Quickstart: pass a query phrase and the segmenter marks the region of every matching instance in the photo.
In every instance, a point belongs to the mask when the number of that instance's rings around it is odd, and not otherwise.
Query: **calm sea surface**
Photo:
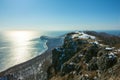
[[[37,56],[44,52],[46,49],[47,51],[47,47],[45,43],[46,43],[46,40],[42,40],[41,41],[40,36],[46,35],[44,36],[49,36],[54,37],[65,34],[67,32],[49,32],[33,31],[6,31],[4,32],[0,32],[0,71],[2,71],[17,64],[19,64]]]
[[[69,32],[69,31],[49,32],[33,31],[6,31],[4,32],[0,32],[0,71],[2,71],[17,64],[19,64],[26,61],[31,59],[39,55],[45,51],[46,49],[47,51],[47,47],[45,43],[46,43],[46,40],[41,40],[40,37],[41,36],[45,35],[46,36],[56,37],[57,36],[63,35],[68,32]],[[120,35],[120,31],[103,31],[111,34]]]

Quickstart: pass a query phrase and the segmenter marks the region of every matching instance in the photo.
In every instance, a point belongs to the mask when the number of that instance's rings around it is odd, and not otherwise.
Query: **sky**
[[[26,30],[30,29],[31,30],[35,29],[36,30],[120,30],[120,0],[0,0],[0,30],[19,29]]]

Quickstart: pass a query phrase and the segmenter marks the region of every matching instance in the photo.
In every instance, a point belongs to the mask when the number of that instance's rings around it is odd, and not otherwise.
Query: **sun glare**
[[[24,42],[25,44],[27,40],[28,41],[32,36],[33,35],[31,31],[11,31],[10,33],[9,31],[9,36],[13,42],[13,44],[20,46],[20,45],[24,45]]]
[[[29,45],[29,40],[33,38],[34,34],[32,31],[11,31],[7,32],[10,33],[8,35],[12,43],[12,45],[14,49],[12,49],[12,53],[15,53],[13,55],[15,56],[13,57],[16,61],[16,63],[19,63],[25,60],[29,57],[29,53],[28,48],[29,50],[29,46],[28,43]]]

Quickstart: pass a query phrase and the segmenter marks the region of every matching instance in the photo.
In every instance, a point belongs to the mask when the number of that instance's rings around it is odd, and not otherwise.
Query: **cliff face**
[[[57,38],[54,39],[46,37],[42,37],[42,39],[49,39],[47,45],[48,43],[48,46],[49,50],[40,56],[37,57],[31,60],[13,67],[1,73],[0,74],[0,80],[120,80],[120,37],[110,35],[106,34],[86,31],[87,32],[74,32],[66,34],[64,38],[64,44],[63,42],[63,38]],[[61,47],[56,47],[56,46],[60,46]],[[50,50],[53,49],[52,51]],[[51,55],[52,53],[52,57]]]
[[[51,80],[120,80],[120,76],[119,78],[120,73],[116,70],[120,70],[120,49],[119,51],[120,46],[117,47],[117,48],[113,47],[112,46],[107,44],[108,45],[102,44],[106,42],[102,40],[99,40],[103,38],[102,37],[90,35],[85,33],[91,33],[89,32],[71,32],[73,33],[69,33],[65,36],[64,43],[61,47],[54,48],[52,51],[52,65],[49,67],[48,72],[48,79]],[[115,39],[118,40],[120,40],[119,37]],[[111,42],[115,43],[113,42],[111,38]]]

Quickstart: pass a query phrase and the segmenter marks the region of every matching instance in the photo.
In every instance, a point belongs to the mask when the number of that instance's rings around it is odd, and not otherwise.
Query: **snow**
[[[82,57],[84,55],[81,54],[77,57]]]
[[[111,52],[109,55],[113,55],[115,54]]]
[[[107,47],[104,49],[109,50],[113,50],[113,48]]]
[[[77,71],[73,71],[73,74],[77,73],[75,72]]]
[[[39,66],[40,67],[43,65],[40,63]]]
[[[96,44],[99,44],[99,42],[97,41],[93,42]]]
[[[74,65],[74,63],[72,62],[68,63],[71,65]]]
[[[78,37],[79,35],[80,34],[76,34],[72,35],[72,38]]]
[[[82,33],[82,35],[78,37],[80,38],[87,39],[91,38],[89,39],[95,39],[95,37],[84,33]]]
[[[89,77],[89,75],[87,74],[85,74],[85,77]]]
[[[77,37],[83,39],[90,39],[88,38],[92,39],[96,39],[96,37],[94,36],[89,35],[84,33],[85,32],[74,32],[77,34],[73,34],[72,37],[73,38]]]
[[[111,53],[108,54],[109,58],[112,59],[116,57],[116,55],[115,54],[111,52]]]
[[[99,44],[101,46],[105,46],[103,44]]]
[[[17,79],[19,80],[23,80],[23,77],[21,76]]]
[[[118,52],[120,52],[120,49],[118,49]]]
[[[97,76],[94,76],[94,80],[97,80]]]

